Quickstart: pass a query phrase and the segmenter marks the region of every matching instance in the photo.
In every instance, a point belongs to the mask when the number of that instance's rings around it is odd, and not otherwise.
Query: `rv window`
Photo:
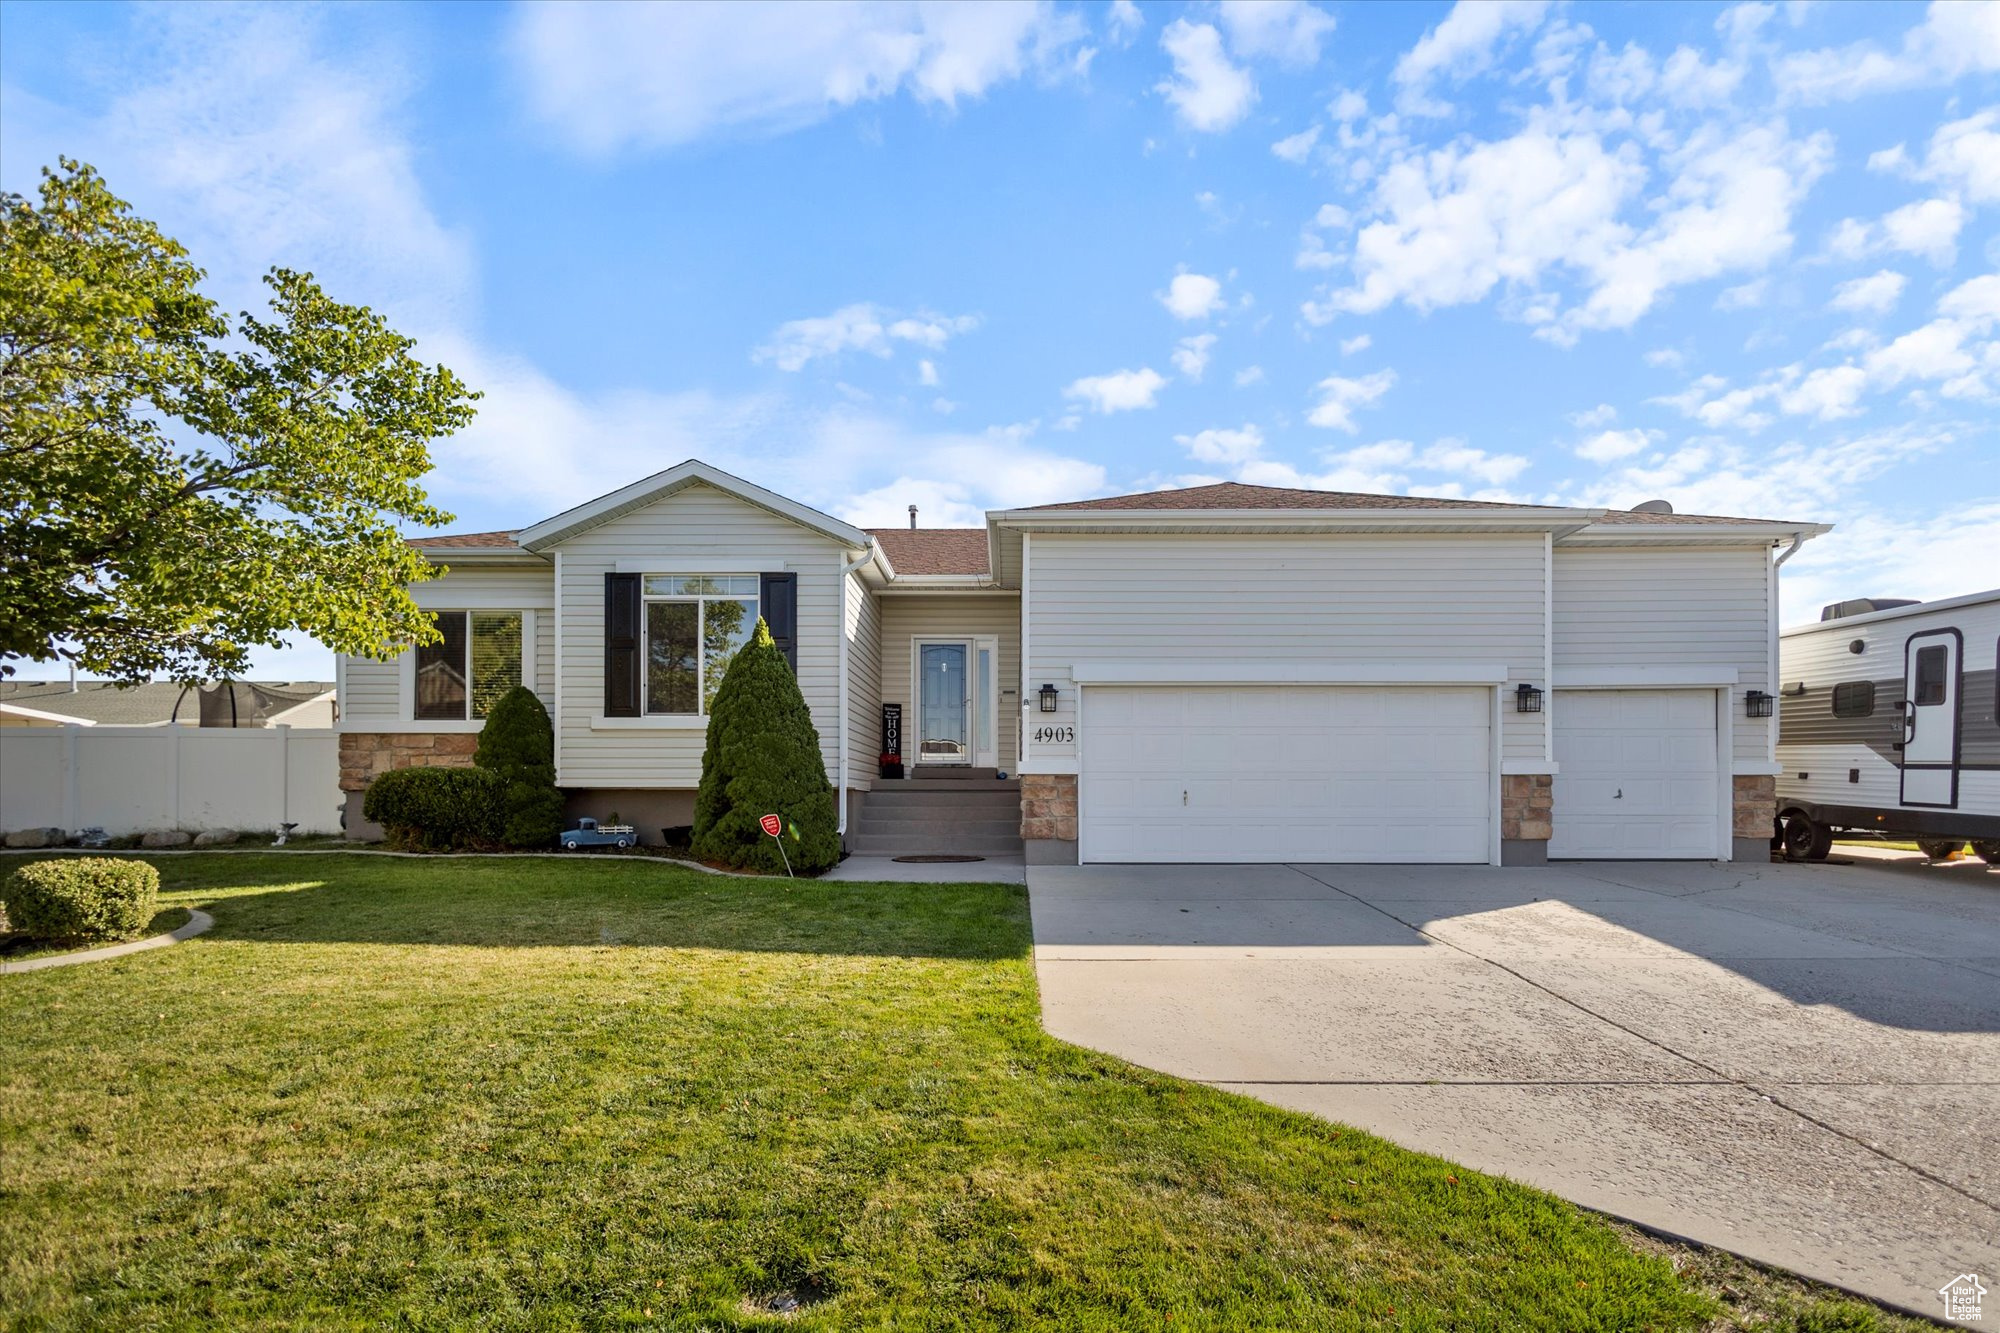
[[[1871,680],[1856,680],[1836,683],[1832,692],[1832,711],[1835,718],[1862,718],[1873,715],[1875,702],[1875,683]]]
[[[1945,677],[1948,653],[1944,645],[1935,645],[1919,649],[1916,658],[1916,670],[1913,702],[1919,706],[1942,705],[1947,694]]]

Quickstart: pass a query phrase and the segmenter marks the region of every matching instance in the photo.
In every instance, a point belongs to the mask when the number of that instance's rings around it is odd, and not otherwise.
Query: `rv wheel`
[[[1963,840],[1929,839],[1918,839],[1917,843],[1919,850],[1933,861],[1944,861],[1956,854],[1964,845]]]
[[[1823,861],[1828,856],[1832,842],[1832,829],[1814,824],[1804,813],[1792,812],[1783,816],[1785,858],[1794,861]]]
[[[1989,865],[2000,866],[2000,841],[1974,841],[1972,845],[1973,851]]]

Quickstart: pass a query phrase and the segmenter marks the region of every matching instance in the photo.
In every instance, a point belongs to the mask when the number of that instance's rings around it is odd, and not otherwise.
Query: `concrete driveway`
[[[1151,1067],[1371,1130],[1401,1144],[1539,1186],[1596,1208],[1934,1315],[1938,1288],[1963,1271],[2000,1276],[2000,872],[1954,866],[1590,863],[1551,868],[1293,866],[1028,868],[1044,1019],[1053,1035]]]

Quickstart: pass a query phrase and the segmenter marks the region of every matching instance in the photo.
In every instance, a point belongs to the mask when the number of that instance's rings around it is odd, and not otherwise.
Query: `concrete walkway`
[[[1162,1070],[1368,1129],[1404,1145],[1539,1186],[1578,1202],[1930,1314],[1940,1309],[1935,1290],[1960,1272],[2000,1273],[2000,873],[1955,866],[1590,863],[1551,868],[1289,866],[1029,868],[1044,1021],[1054,1035]]]
[[[967,862],[899,862],[888,856],[851,855],[819,878],[824,881],[863,881],[929,883],[1000,883],[1019,884],[1025,881],[1024,857],[997,855]]]
[[[43,956],[17,961],[0,960],[0,974],[21,973],[96,962],[170,946],[202,934],[214,926],[213,917],[200,909],[186,908],[190,919],[175,930],[133,941],[90,949]]]

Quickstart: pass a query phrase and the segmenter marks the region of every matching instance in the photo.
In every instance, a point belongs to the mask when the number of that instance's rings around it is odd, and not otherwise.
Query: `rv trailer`
[[[1827,606],[1820,621],[1781,633],[1776,841],[1790,860],[1823,860],[1837,831],[1861,830],[1913,839],[1928,854],[1939,857],[1968,841],[1988,864],[2000,862],[2000,604],[2000,589],[1932,602],[1860,599]]]

